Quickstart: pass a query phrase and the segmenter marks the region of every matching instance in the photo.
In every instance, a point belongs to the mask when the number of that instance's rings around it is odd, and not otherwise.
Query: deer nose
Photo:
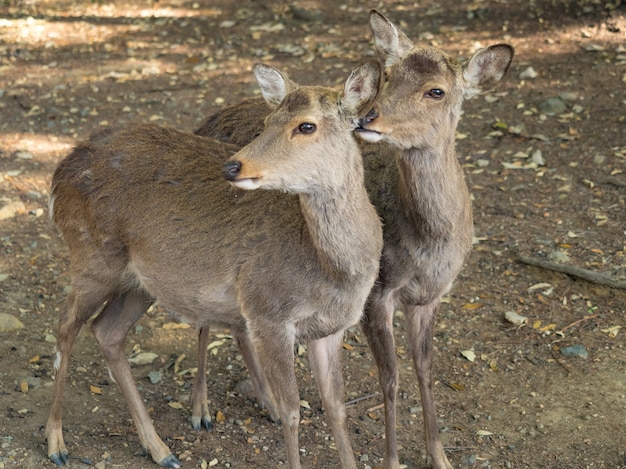
[[[372,108],[365,116],[359,119],[359,125],[363,126],[364,125],[370,123],[376,119],[378,118],[378,113],[376,109]]]
[[[231,161],[226,161],[222,168],[222,174],[225,179],[230,181],[234,181],[238,174],[240,173],[242,165],[240,161],[236,160]]]

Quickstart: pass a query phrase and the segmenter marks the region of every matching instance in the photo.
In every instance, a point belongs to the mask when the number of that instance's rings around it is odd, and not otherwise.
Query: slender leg
[[[362,326],[378,368],[380,382],[383,394],[385,418],[385,456],[384,469],[395,469],[399,467],[399,459],[397,446],[396,425],[396,411],[395,407],[398,385],[398,371],[396,361],[395,343],[393,333],[393,318],[394,306],[390,297],[384,299],[373,292],[368,303],[363,320]]]
[[[124,343],[127,333],[135,322],[144,314],[150,303],[150,299],[143,293],[136,291],[129,291],[107,305],[92,324],[92,331],[106,360],[110,374],[118,385],[129,407],[132,417],[137,428],[139,438],[143,448],[148,452],[156,463],[164,467],[175,468],[181,468],[180,461],[175,457],[158,435],[132,377],[131,370],[124,353]]]
[[[98,292],[95,287],[88,295],[79,293],[74,289],[69,295],[66,302],[67,308],[65,312],[60,318],[56,350],[55,366],[56,374],[54,385],[52,402],[46,426],[46,435],[48,446],[48,456],[51,461],[60,466],[68,464],[69,460],[69,454],[63,438],[62,427],[63,397],[71,351],[76,338],[83,324],[103,306],[107,299],[108,292]]]
[[[434,323],[440,298],[431,303],[423,306],[414,306],[407,308],[406,317],[408,339],[418,380],[423,411],[425,431],[426,447],[433,469],[453,469],[446,456],[440,438],[438,428],[434,394],[434,386],[432,374],[433,342]]]
[[[335,334],[309,343],[309,357],[317,382],[325,412],[336,442],[342,469],[356,469],[356,463],[346,425],[346,411],[344,401],[344,391],[341,364],[341,347],[344,330]]]
[[[266,408],[270,414],[270,418],[275,422],[279,422],[280,420],[274,396],[260,364],[257,354],[246,330],[233,330],[232,333],[235,338],[241,352],[244,361],[250,374],[253,389],[258,402],[261,408]]]
[[[192,415],[191,420],[193,428],[199,432],[203,427],[208,431],[213,427],[207,401],[207,384],[206,380],[207,360],[207,350],[210,330],[209,326],[204,326],[199,329],[198,336],[198,346],[197,373],[192,388],[191,398],[192,408]]]
[[[277,409],[283,428],[289,469],[300,469],[299,446],[298,433],[300,416],[299,405],[300,401],[298,391],[294,368],[294,337],[283,330],[276,330],[276,327],[270,324],[268,328],[249,328],[254,348],[258,354],[258,361],[265,376],[272,392],[276,399]]]

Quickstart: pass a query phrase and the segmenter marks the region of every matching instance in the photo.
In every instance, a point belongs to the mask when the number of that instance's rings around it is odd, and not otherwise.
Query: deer
[[[385,67],[386,82],[370,112],[359,120],[360,126],[355,131],[361,139],[367,191],[383,221],[384,244],[379,275],[369,296],[361,324],[376,363],[383,395],[385,419],[385,469],[396,469],[399,465],[396,428],[396,400],[399,376],[393,331],[393,314],[397,308],[404,312],[407,339],[417,378],[423,412],[427,460],[434,469],[452,469],[439,436],[433,381],[434,325],[441,298],[449,292],[471,250],[473,235],[473,222],[470,194],[455,150],[455,135],[464,100],[494,89],[504,77],[513,58],[514,50],[509,44],[497,44],[478,50],[466,62],[456,59],[438,48],[417,46],[396,26],[380,12],[371,9],[369,19],[377,52]],[[197,129],[196,133],[243,145],[260,132],[263,117],[268,111],[266,104],[256,97],[224,109],[210,117]]]
[[[282,423],[289,469],[300,469],[298,434],[300,401],[294,368],[294,340],[307,341],[310,362],[337,446],[342,469],[357,469],[346,425],[341,366],[341,347],[345,329],[358,323],[378,272],[382,243],[382,223],[365,190],[362,158],[353,130],[379,94],[382,69],[376,61],[366,62],[351,72],[341,91],[315,86],[298,86],[278,70],[261,63],[252,68],[262,95],[272,110],[259,137],[243,148],[155,124],[142,124],[96,133],[75,147],[57,166],[52,179],[50,206],[51,217],[69,248],[71,291],[59,320],[55,360],[56,377],[46,431],[49,459],[61,467],[70,462],[62,431],[62,402],[72,346],[82,325],[93,317],[90,327],[113,379],[117,383],[129,407],[143,449],[160,467],[179,468],[182,464],[159,437],[134,382],[123,348],[127,332],[155,301],[206,331],[211,325],[230,329],[238,340],[247,366],[261,382],[273,417]]]

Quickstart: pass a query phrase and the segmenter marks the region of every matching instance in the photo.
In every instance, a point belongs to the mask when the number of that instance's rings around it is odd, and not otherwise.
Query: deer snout
[[[258,174],[256,173],[254,164],[246,163],[245,168],[241,160],[238,160],[229,160],[224,163],[222,167],[222,174],[225,179],[230,182],[230,184],[238,188],[246,190],[253,190],[261,187],[261,182]]]
[[[357,134],[364,140],[370,142],[377,142],[383,138],[382,134],[374,128],[370,128],[369,125],[373,123],[380,116],[376,108],[372,108],[366,115],[358,120],[358,126],[356,129]],[[376,124],[373,125],[376,127]]]
[[[242,166],[241,162],[237,160],[229,160],[224,163],[222,169],[222,174],[225,179],[229,181],[234,181],[239,174],[241,170]]]
[[[372,122],[378,118],[378,112],[376,108],[372,108],[365,116],[359,119],[359,125],[363,127],[364,126]]]

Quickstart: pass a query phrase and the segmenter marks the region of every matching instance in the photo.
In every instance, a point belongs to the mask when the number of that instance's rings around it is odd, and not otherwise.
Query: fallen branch
[[[582,322],[599,317],[599,313],[595,315],[591,315],[585,316],[582,318],[566,326],[559,331],[562,332]]]
[[[613,185],[617,187],[625,188],[626,186],[626,182],[625,182],[613,177],[607,176],[597,181],[598,184],[608,184]]]
[[[626,282],[619,281],[606,274],[594,272],[583,268],[557,263],[535,258],[531,258],[520,255],[518,255],[518,260],[522,263],[541,268],[566,274],[580,278],[592,283],[608,286],[612,288],[622,289],[626,289]]]
[[[345,402],[345,406],[353,405],[364,400],[367,400],[373,398],[378,397],[382,394],[379,392],[371,394],[370,394],[349,400]]]

